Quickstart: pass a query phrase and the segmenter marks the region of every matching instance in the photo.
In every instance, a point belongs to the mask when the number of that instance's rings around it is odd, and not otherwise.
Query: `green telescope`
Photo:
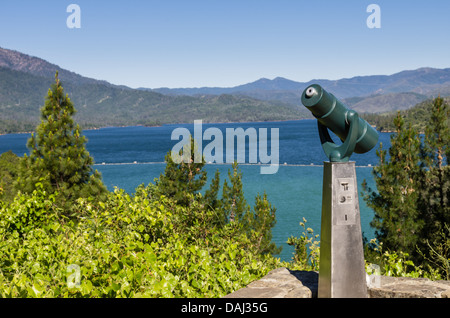
[[[301,99],[304,106],[307,107],[318,121],[319,134],[324,151],[331,162],[345,162],[349,160],[350,155],[354,152],[361,154],[369,151],[378,143],[378,135],[375,129],[363,119],[358,116],[357,112],[348,108],[332,94],[324,90],[320,85],[312,84],[303,91]],[[328,132],[328,129],[338,136],[343,143],[339,146],[335,144]]]

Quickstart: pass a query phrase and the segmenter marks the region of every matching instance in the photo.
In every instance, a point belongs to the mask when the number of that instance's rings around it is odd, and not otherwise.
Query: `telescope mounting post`
[[[324,162],[322,201],[320,254],[319,283],[318,298],[367,298],[367,288],[364,257],[358,193],[355,165],[355,161],[350,162]]]
[[[358,192],[355,165],[354,161],[350,162],[349,159],[353,152],[360,153],[365,153],[374,147],[378,139],[377,133],[368,123],[361,119],[355,111],[349,109],[332,95],[328,93],[318,85],[312,84],[302,93],[302,103],[311,111],[318,121],[318,129],[322,147],[329,161],[324,162],[322,198],[320,257],[318,298],[367,298],[367,288]],[[333,131],[342,141],[342,145],[336,145],[330,136],[328,130]]]

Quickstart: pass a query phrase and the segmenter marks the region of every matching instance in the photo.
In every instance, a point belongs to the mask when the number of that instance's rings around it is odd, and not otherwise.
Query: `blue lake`
[[[289,236],[300,236],[303,230],[299,224],[303,217],[307,220],[307,226],[312,228],[315,234],[320,234],[323,166],[323,161],[327,160],[320,145],[316,120],[300,120],[298,121],[247,123],[203,124],[203,131],[211,127],[219,128],[226,136],[226,128],[255,128],[257,132],[261,128],[266,128],[269,133],[268,152],[270,154],[270,132],[274,127],[279,129],[279,168],[276,174],[260,174],[260,164],[241,164],[240,168],[243,174],[244,193],[249,204],[253,206],[256,194],[266,192],[269,200],[276,209],[277,224],[273,230],[273,241],[284,248],[279,258],[289,261],[293,255],[293,248],[285,244]],[[174,129],[180,127],[186,128],[193,132],[193,124],[164,125],[160,127],[115,127],[83,131],[88,139],[87,148],[96,162],[95,169],[102,173],[103,181],[111,191],[116,187],[121,188],[130,193],[140,184],[153,182],[164,170],[164,157],[179,140],[171,140],[171,135]],[[353,154],[351,160],[356,162],[359,193],[362,191],[361,184],[364,179],[374,188],[371,166],[378,164],[376,153],[377,146],[367,154]],[[25,144],[30,134],[12,134],[0,136],[0,153],[10,150],[21,156],[28,151]],[[361,224],[364,236],[370,239],[374,237],[374,232],[369,224],[373,218],[373,211],[367,207],[360,195]],[[230,164],[212,164],[205,165],[210,180],[218,168],[220,172],[222,182],[227,176],[227,171],[232,168]],[[383,143],[383,148],[388,148],[390,143],[390,133],[380,133],[379,142]],[[203,141],[204,148],[210,141]]]

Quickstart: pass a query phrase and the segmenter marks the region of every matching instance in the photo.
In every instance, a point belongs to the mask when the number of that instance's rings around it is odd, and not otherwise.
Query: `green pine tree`
[[[57,203],[67,211],[69,211],[74,201],[79,197],[100,199],[107,191],[101,180],[100,173],[92,168],[93,160],[86,149],[85,145],[88,140],[83,136],[79,124],[75,124],[72,117],[76,111],[73,104],[67,94],[66,95],[56,72],[55,80],[48,92],[44,105],[41,109],[41,122],[37,127],[37,131],[31,135],[27,143],[30,153],[21,159],[16,186],[18,190],[27,193],[32,193],[36,188],[36,183],[41,183],[48,194],[57,193]]]
[[[210,187],[205,191],[204,198],[204,205],[209,209],[215,212],[216,216],[214,225],[220,227],[224,226],[227,222],[227,216],[223,213],[223,209],[221,209],[222,205],[222,201],[219,197],[220,185],[220,173],[218,169],[217,169],[214,177],[211,182]]]
[[[440,96],[433,101],[430,119],[426,126],[424,140],[422,150],[422,156],[423,164],[420,191],[419,209],[421,213],[421,217],[425,223],[422,235],[422,239],[433,241],[440,238],[440,234],[445,228],[445,224],[450,225],[450,168],[448,165],[448,158],[450,141],[449,116],[450,108]]]
[[[255,199],[255,204],[253,208],[253,213],[248,213],[246,222],[251,240],[253,243],[259,254],[279,254],[283,247],[277,247],[275,243],[272,242],[272,229],[276,223],[276,218],[275,216],[276,210],[267,199],[267,194],[264,192],[263,196],[258,194]]]
[[[222,195],[222,204],[221,208],[222,214],[229,222],[235,222],[233,221],[242,222],[244,219],[244,215],[250,211],[250,207],[247,202],[244,195],[242,181],[242,174],[238,168],[237,162],[235,162],[231,165],[233,170],[228,172],[230,186],[226,180],[224,181]]]
[[[241,230],[250,240],[253,246],[258,254],[277,254],[281,251],[281,247],[277,247],[272,241],[272,229],[276,223],[275,213],[276,209],[268,201],[266,193],[262,196],[258,194],[255,199],[255,204],[252,210],[246,200],[243,192],[242,173],[238,167],[238,163],[234,162],[232,166],[232,171],[228,172],[230,186],[226,180],[224,181],[222,197],[221,201],[222,205],[219,210],[222,217],[230,222],[237,222],[241,226]]]
[[[166,164],[165,170],[155,182],[161,194],[174,199],[179,205],[186,206],[190,205],[193,195],[197,194],[203,187],[207,180],[207,173],[203,169],[206,162],[202,156],[201,162],[195,162],[195,154],[198,150],[194,140],[191,136],[190,142],[187,146],[180,150],[178,158],[172,158],[178,154],[172,154],[172,150],[168,152],[165,158]]]
[[[396,128],[396,133],[391,135],[391,145],[388,158],[387,151],[382,149],[382,143],[377,153],[380,161],[378,166],[374,167],[373,172],[377,188],[375,191],[368,187],[367,182],[363,181],[364,201],[374,210],[375,216],[370,225],[376,229],[376,238],[384,244],[383,246],[394,251],[401,251],[412,254],[415,250],[424,221],[420,219],[417,207],[419,195],[420,161],[420,147],[421,143],[418,133],[410,125],[405,129],[403,119],[399,112],[394,120]]]

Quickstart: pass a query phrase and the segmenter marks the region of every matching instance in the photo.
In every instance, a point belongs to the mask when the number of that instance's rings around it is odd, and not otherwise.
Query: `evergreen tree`
[[[204,199],[204,203],[207,208],[216,212],[216,222],[213,224],[220,227],[227,223],[227,219],[225,214],[223,213],[223,209],[221,209],[222,205],[222,200],[218,197],[220,189],[220,173],[218,169],[217,169],[214,177],[211,182],[210,186],[205,192]]]
[[[275,214],[276,210],[267,199],[267,195],[265,191],[262,197],[258,194],[255,199],[255,205],[253,208],[253,213],[248,213],[246,222],[251,240],[260,254],[280,254],[282,247],[277,247],[275,243],[272,242],[272,228],[275,226],[276,222]]]
[[[396,128],[396,133],[391,136],[391,147],[389,151],[390,158],[387,158],[387,152],[381,148],[377,154],[380,158],[380,165],[374,168],[374,174],[378,192],[374,191],[368,187],[366,182],[363,183],[364,197],[368,205],[374,209],[375,217],[371,224],[376,230],[376,236],[387,248],[408,253],[415,262],[423,262],[427,260],[427,256],[430,246],[448,246],[448,226],[450,222],[450,169],[448,165],[450,150],[449,107],[441,97],[434,99],[430,109],[429,119],[425,127],[425,133],[422,140],[415,130],[411,128],[411,124],[405,129],[403,118],[398,114],[394,121]]]
[[[380,160],[379,165],[374,168],[373,172],[376,182],[377,192],[369,188],[365,179],[363,183],[364,198],[367,203],[374,211],[375,215],[371,225],[376,230],[375,234],[378,240],[383,242],[384,246],[390,250],[407,252],[412,254],[416,248],[424,221],[419,218],[419,213],[417,208],[419,193],[418,194],[420,171],[420,138],[416,131],[410,125],[405,129],[403,119],[399,112],[394,120],[396,133],[391,135],[391,145],[388,158],[387,151],[382,149],[382,143],[377,153]]]
[[[100,174],[92,169],[93,159],[89,154],[85,147],[87,140],[82,134],[79,125],[74,123],[73,116],[76,111],[73,104],[67,94],[66,95],[56,72],[55,80],[48,92],[44,105],[41,109],[41,122],[38,126],[36,133],[33,133],[27,143],[30,153],[21,159],[16,186],[21,192],[30,193],[36,189],[36,184],[41,183],[48,194],[57,193],[57,203],[67,211],[78,197],[100,199],[107,191],[101,180]]]
[[[220,199],[218,199],[218,196],[220,188],[220,173],[218,169],[217,169],[215,173],[215,175],[211,182],[209,189],[205,191],[204,200],[205,200],[205,204],[211,209],[215,209],[219,207],[220,207]]]
[[[422,239],[434,241],[439,238],[440,234],[445,228],[445,224],[450,225],[450,168],[448,165],[448,158],[450,139],[450,132],[448,119],[450,111],[448,106],[440,96],[433,101],[430,119],[426,126],[424,140],[421,154],[423,163],[420,191],[419,209],[421,213],[421,218],[426,222],[423,230]]]
[[[240,224],[242,232],[249,238],[252,244],[256,249],[259,254],[277,254],[281,251],[281,247],[277,247],[272,241],[272,229],[276,223],[275,214],[276,210],[267,199],[266,192],[262,197],[258,194],[255,199],[255,204],[252,211],[245,198],[243,190],[242,178],[242,174],[238,167],[237,161],[232,164],[232,171],[228,171],[230,186],[225,179],[223,187],[223,192],[221,201],[222,205],[220,209],[222,217],[231,222],[236,222]]]
[[[222,195],[222,205],[221,210],[223,215],[230,223],[235,221],[240,222],[244,220],[244,215],[249,212],[250,208],[244,196],[242,185],[242,174],[238,168],[237,162],[234,162],[232,166],[233,170],[228,172],[230,186],[226,180],[224,181]]]
[[[256,197],[253,212],[245,199],[243,190],[242,175],[236,161],[232,166],[232,170],[228,172],[229,180],[225,180],[222,189],[222,198],[219,198],[220,182],[220,174],[217,169],[209,187],[202,196],[198,194],[203,188],[207,180],[207,173],[203,170],[205,163],[204,158],[199,164],[194,161],[196,149],[195,142],[191,136],[189,146],[183,148],[178,154],[174,154],[170,151],[166,156],[166,169],[155,182],[159,193],[176,200],[177,204],[183,206],[193,206],[199,202],[203,210],[195,217],[200,220],[204,216],[213,212],[214,217],[209,218],[207,226],[220,228],[230,222],[235,222],[239,229],[239,233],[247,236],[259,254],[279,253],[280,249],[272,241],[271,229],[276,224],[275,215],[276,209],[268,202],[266,194]],[[186,215],[182,218],[193,219]]]
[[[174,199],[179,205],[186,206],[190,205],[193,195],[197,194],[203,187],[207,180],[207,173],[203,169],[206,162],[203,157],[201,162],[197,163],[194,159],[197,145],[191,136],[189,144],[179,151],[179,157],[173,158],[178,154],[173,154],[170,150],[165,157],[166,165],[165,170],[156,181],[156,184],[161,194]]]

